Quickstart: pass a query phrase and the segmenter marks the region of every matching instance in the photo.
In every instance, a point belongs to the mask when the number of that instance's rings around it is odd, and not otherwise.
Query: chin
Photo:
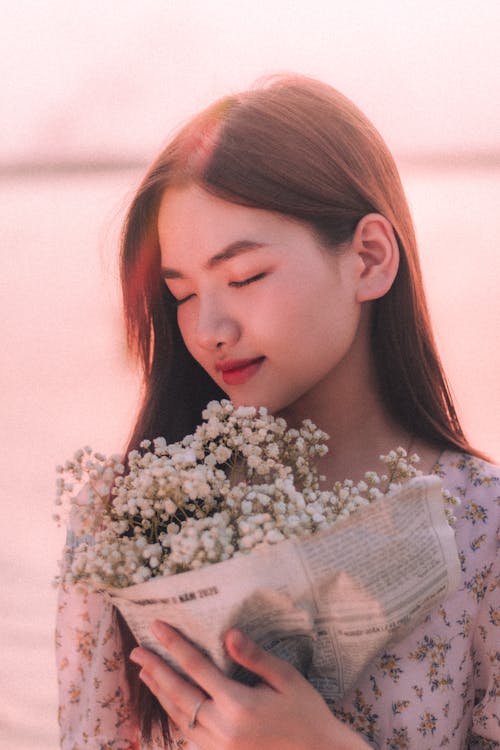
[[[270,398],[253,398],[233,397],[231,400],[236,409],[240,406],[254,407],[256,408],[265,407],[268,413],[274,416],[279,416],[282,411],[286,409],[289,404],[290,403],[282,399]]]
[[[226,396],[233,404],[236,408],[240,406],[265,407],[269,413],[275,416],[279,416],[281,411],[285,411],[298,401],[309,390],[301,383],[290,384],[286,390],[282,388],[276,388],[275,384],[269,383],[268,387],[252,388],[250,382],[247,388],[243,387],[235,388],[232,393],[225,389]]]
[[[265,407],[269,413],[273,414],[276,410],[271,404],[268,399],[255,397],[253,399],[251,396],[245,397],[226,393],[227,397],[233,404],[236,409],[241,406],[258,408],[261,407]]]

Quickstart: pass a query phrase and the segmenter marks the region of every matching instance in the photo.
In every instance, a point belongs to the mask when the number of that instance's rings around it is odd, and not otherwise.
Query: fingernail
[[[241,630],[237,629],[231,629],[231,636],[233,644],[236,649],[243,649],[247,641],[247,637]]]
[[[134,662],[138,664],[142,664],[141,654],[140,649],[136,648],[131,651],[130,655],[130,659]]]
[[[154,620],[150,627],[152,631],[156,638],[161,639],[161,637],[167,634],[168,630],[166,624],[159,620]]]

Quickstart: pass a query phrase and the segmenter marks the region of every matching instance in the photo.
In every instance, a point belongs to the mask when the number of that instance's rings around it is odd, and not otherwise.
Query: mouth
[[[229,360],[218,364],[216,368],[222,371],[223,382],[229,385],[236,385],[244,383],[254,375],[260,368],[265,358],[264,356],[253,359],[239,360]]]

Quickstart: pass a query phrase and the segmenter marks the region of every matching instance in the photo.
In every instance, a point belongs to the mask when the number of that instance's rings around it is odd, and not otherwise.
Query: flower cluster
[[[384,464],[384,473],[368,472],[358,484],[350,480],[336,483],[331,490],[322,489],[323,478],[316,469],[316,459],[326,454],[328,436],[307,419],[299,429],[290,429],[284,420],[270,416],[265,408],[243,407],[235,408],[230,401],[211,402],[203,412],[204,423],[180,442],[168,445],[163,437],[141,443],[140,450],[129,452],[126,465],[119,456],[106,457],[87,448],[77,452],[73,460],[58,468],[57,505],[69,504],[73,533],[69,536],[60,581],[82,584],[97,590],[109,587],[124,587],[146,581],[153,577],[175,574],[232,558],[280,541],[326,529],[358,509],[399,489],[403,483],[420,474],[417,468],[418,455],[409,456],[402,447],[380,458]],[[455,500],[448,497],[444,500],[450,504]]]

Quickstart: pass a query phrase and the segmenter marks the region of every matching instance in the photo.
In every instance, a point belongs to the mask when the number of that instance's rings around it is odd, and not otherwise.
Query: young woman
[[[100,595],[62,590],[58,628],[62,747],[127,749],[167,744],[166,713],[173,723],[174,745],[203,750],[409,748],[492,748],[500,746],[500,711],[495,703],[500,687],[498,576],[493,563],[500,474],[469,445],[460,426],[432,338],[411,219],[394,162],[377,132],[351,102],[325,84],[299,77],[279,77],[260,88],[217,102],[186,125],[153,163],[131,204],[123,235],[122,276],[129,340],[145,367],[145,398],[129,447],[158,434],[175,441],[193,430],[207,401],[226,395],[237,404],[264,405],[293,425],[308,417],[331,435],[330,448],[320,467],[329,484],[347,477],[357,480],[376,465],[378,455],[400,445],[420,454],[423,472],[438,472],[445,487],[462,498],[455,532],[462,566],[462,585],[404,641],[392,645],[369,665],[357,686],[331,709],[299,673],[234,630],[227,634],[226,647],[233,659],[262,678],[256,687],[246,687],[227,678],[167,623],[156,623],[154,633],[192,680],[182,679],[157,656],[132,644],[129,633]]]

